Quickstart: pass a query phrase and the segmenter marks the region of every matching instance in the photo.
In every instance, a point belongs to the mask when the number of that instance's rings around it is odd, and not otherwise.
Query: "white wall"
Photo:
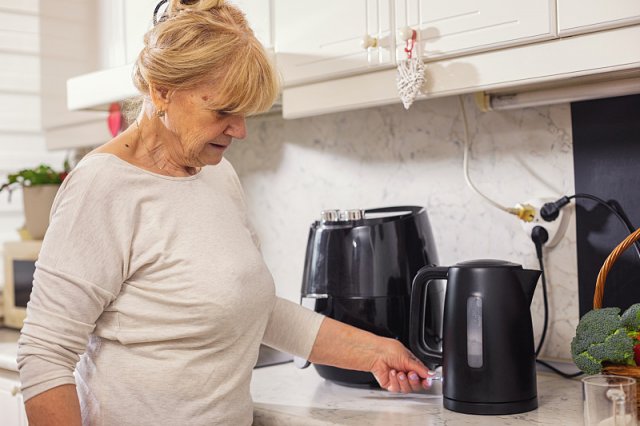
[[[274,276],[279,294],[292,300],[299,298],[305,248],[309,225],[326,208],[363,208],[407,204],[426,205],[431,220],[441,263],[447,265],[473,258],[494,258],[510,260],[532,268],[538,266],[534,246],[522,230],[519,219],[494,208],[484,202],[465,185],[462,172],[462,121],[456,97],[417,102],[408,112],[398,105],[289,121],[273,116],[251,118],[248,123],[249,136],[246,141],[235,141],[227,155],[243,181],[253,219],[261,237],[265,258]],[[569,105],[504,112],[480,113],[470,98],[465,98],[473,146],[470,167],[473,182],[496,201],[511,206],[537,196],[572,194],[574,186],[571,130]],[[575,224],[572,220],[566,237],[546,258],[550,291],[551,325],[544,351],[547,356],[570,358],[568,344],[575,331],[578,318],[577,267],[575,245]],[[539,286],[532,309],[537,336],[541,330],[542,308]]]
[[[62,168],[65,152],[52,153],[47,151],[42,125],[41,108],[42,110],[41,58],[39,2],[35,0],[16,1],[0,0],[0,69],[0,181],[4,183],[7,174],[24,168],[36,166],[41,163],[47,163],[55,167]],[[16,230],[23,225],[22,196],[21,191],[15,191],[9,204],[6,192],[0,193],[0,245],[6,241],[14,241],[20,239]],[[0,262],[0,287],[4,281],[3,262]]]

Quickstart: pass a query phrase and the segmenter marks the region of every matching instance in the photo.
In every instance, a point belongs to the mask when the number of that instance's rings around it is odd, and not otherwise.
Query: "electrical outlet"
[[[548,222],[543,219],[540,215],[540,209],[545,203],[554,202],[560,197],[542,197],[529,200],[522,204],[529,204],[535,208],[535,214],[533,220],[530,222],[522,222],[522,226],[530,239],[531,233],[535,226],[541,226],[546,229],[549,235],[549,239],[545,245],[548,248],[552,248],[558,244],[566,232],[572,210],[573,210],[570,205],[566,206],[559,211],[559,216],[554,221]]]

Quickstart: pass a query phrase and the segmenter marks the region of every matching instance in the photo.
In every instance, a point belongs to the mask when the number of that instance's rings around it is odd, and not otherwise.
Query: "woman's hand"
[[[391,392],[400,392],[404,393],[417,392],[429,388],[431,384],[429,378],[433,376],[433,372],[429,370],[401,343],[395,339],[380,338],[379,355],[373,362],[370,370],[374,375],[381,387]]]
[[[334,320],[330,318],[324,318],[309,357],[310,362],[354,370],[372,372],[382,388],[392,392],[416,392],[429,388],[430,384],[429,378],[435,376],[402,343],[394,339],[381,337],[374,334]]]

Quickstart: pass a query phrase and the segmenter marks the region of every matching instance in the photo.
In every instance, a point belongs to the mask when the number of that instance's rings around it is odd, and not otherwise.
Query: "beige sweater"
[[[275,296],[274,283],[258,248],[247,219],[242,190],[234,170],[226,160],[189,177],[168,177],[142,170],[110,154],[93,154],[81,161],[65,181],[54,202],[50,224],[36,266],[33,290],[19,344],[18,361],[25,400],[59,385],[76,383],[85,425],[249,425],[252,421],[252,403],[249,391],[252,369],[257,359],[260,342],[298,356],[308,357],[323,316]]]

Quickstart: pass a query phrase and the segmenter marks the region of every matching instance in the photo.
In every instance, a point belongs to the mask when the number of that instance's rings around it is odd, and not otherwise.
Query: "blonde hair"
[[[263,47],[257,39],[248,24],[243,13],[233,5],[227,4],[222,0],[207,0],[191,1],[169,0],[166,10],[156,25],[144,35],[144,48],[139,54],[134,66],[133,79],[135,85],[143,95],[149,95],[150,85],[178,90],[189,89],[203,83],[217,83],[218,96],[211,100],[210,108],[234,114],[249,115],[269,110],[279,91],[279,83],[277,74]]]

